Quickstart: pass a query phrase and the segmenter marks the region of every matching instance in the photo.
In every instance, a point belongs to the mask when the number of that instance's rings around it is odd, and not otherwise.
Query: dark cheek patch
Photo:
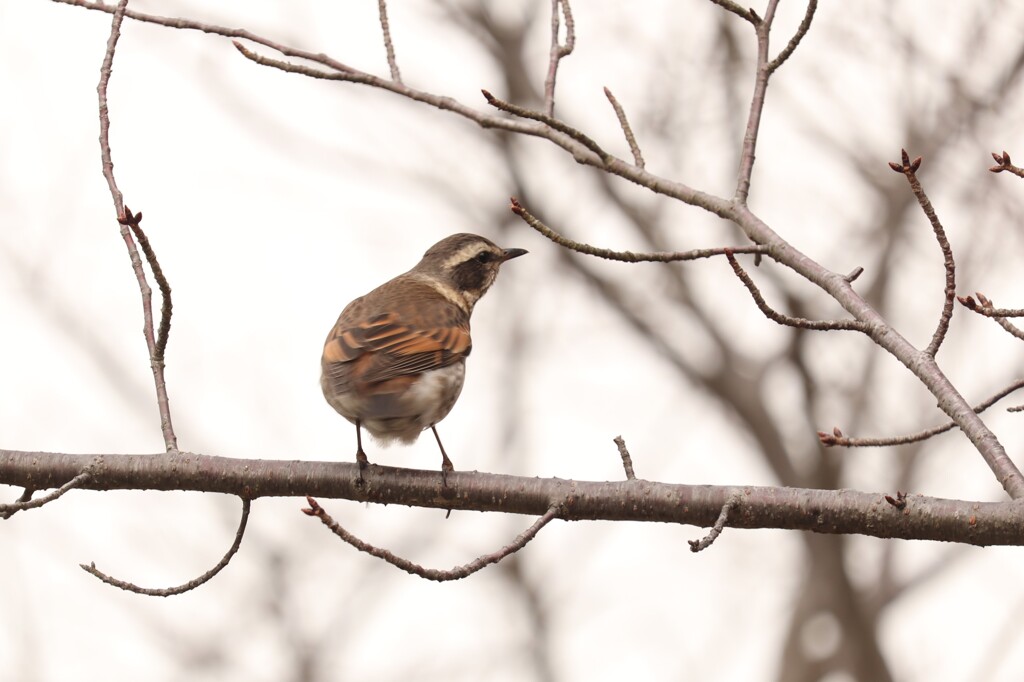
[[[458,264],[453,273],[455,283],[459,290],[473,291],[477,291],[483,288],[487,280],[488,275],[486,266],[473,260]]]

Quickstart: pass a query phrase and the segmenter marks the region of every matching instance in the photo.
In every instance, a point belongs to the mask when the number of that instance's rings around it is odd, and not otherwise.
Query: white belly
[[[351,421],[357,421],[377,440],[385,446],[396,440],[408,443],[415,441],[423,430],[439,422],[450,412],[461,392],[464,382],[465,366],[462,361],[446,367],[423,373],[416,382],[399,395],[389,395],[386,404],[352,394],[335,396],[331,402],[337,411]]]

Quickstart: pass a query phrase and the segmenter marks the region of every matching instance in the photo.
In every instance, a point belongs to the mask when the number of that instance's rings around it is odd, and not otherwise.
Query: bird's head
[[[470,311],[475,304],[493,284],[502,263],[528,253],[522,248],[503,249],[484,237],[468,233],[458,233],[445,238],[428,249],[413,272],[432,278],[464,299]]]

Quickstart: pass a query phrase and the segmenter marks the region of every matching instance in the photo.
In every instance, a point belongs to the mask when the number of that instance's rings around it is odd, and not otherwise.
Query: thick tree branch
[[[728,524],[734,528],[775,528],[833,534],[861,534],[875,537],[938,540],[980,545],[1024,545],[1024,502],[1010,501],[998,503],[954,500],[911,495],[905,509],[895,511],[880,493],[777,487],[687,485],[639,480],[596,482],[464,472],[449,473],[447,487],[442,487],[437,472],[370,465],[363,473],[364,484],[358,485],[358,464],[338,462],[233,459],[191,453],[142,455],[86,455],[0,450],[0,483],[41,489],[57,487],[69,481],[95,460],[89,477],[77,485],[82,490],[185,490],[236,495],[246,499],[273,496],[311,496],[442,509],[459,509],[543,516],[552,506],[565,502],[558,515],[563,520],[619,520],[663,522],[712,527],[730,498],[738,495],[739,506],[730,513]]]

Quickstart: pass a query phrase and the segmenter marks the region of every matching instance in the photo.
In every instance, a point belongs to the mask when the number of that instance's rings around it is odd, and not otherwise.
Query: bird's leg
[[[363,479],[363,470],[366,469],[369,464],[368,459],[362,447],[361,438],[361,422],[356,419],[357,441],[357,445],[356,460],[359,467],[359,482],[362,483]]]
[[[441,471],[442,475],[442,482],[445,487],[447,486],[447,474],[454,471],[454,467],[451,461],[447,455],[437,431],[435,425],[431,425],[431,428],[436,439],[443,458]]]

